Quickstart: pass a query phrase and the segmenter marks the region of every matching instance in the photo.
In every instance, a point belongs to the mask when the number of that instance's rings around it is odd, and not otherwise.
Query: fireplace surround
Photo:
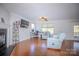
[[[0,29],[0,55],[1,55],[5,54],[5,50],[7,46],[6,47],[7,43],[6,44],[7,36],[7,29]]]

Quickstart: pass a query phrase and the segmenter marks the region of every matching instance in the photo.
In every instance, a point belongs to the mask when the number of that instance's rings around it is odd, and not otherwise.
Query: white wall
[[[5,9],[0,6],[0,21],[2,16],[3,17],[5,22],[5,23],[0,22],[0,28],[8,29],[7,30],[7,47],[8,47],[9,35],[9,14]]]
[[[25,28],[20,28],[19,37],[19,41],[21,41],[25,40],[30,39],[30,29],[28,28],[29,29]]]
[[[74,24],[79,24],[79,22],[76,22],[71,19],[72,20],[68,19],[70,20],[66,19],[68,20],[64,19],[66,20],[48,20],[48,23],[51,23],[55,29],[55,33],[54,31],[55,34],[63,32],[66,33],[66,39],[69,40],[73,40],[74,39],[73,34],[74,36]],[[35,25],[37,30],[40,30],[41,24],[40,26],[40,21],[36,21]],[[74,18],[74,20],[75,20],[75,19]]]
[[[25,17],[21,17],[21,16],[14,13],[10,13],[10,40],[9,45],[12,45],[13,44],[12,37],[13,39],[12,34],[12,32],[13,22],[18,21],[22,19],[28,20],[30,22],[29,20],[24,18]],[[29,28],[20,28],[19,31],[19,41],[22,41],[30,38],[30,25]]]

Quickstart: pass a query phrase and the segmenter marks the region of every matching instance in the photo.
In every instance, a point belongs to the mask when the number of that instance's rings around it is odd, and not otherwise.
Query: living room
[[[64,55],[66,55],[64,56],[69,55],[67,56],[72,55],[70,56],[75,55],[79,55],[79,45],[78,47],[79,41],[79,16],[78,18],[79,12],[79,4],[77,3],[47,3],[19,3],[21,4],[16,3],[10,4],[12,3],[4,3],[0,4],[0,23],[1,39],[4,38],[2,39],[4,40],[0,40],[2,42],[1,44],[1,48],[4,44],[5,47],[4,50],[7,46],[6,52],[3,53],[7,53],[4,55],[19,56],[51,56],[55,55],[59,56],[60,54],[60,56]],[[3,31],[3,35],[2,33]],[[3,42],[4,41],[6,42]]]

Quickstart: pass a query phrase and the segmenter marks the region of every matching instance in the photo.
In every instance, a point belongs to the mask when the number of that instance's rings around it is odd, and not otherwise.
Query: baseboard
[[[53,48],[46,48],[52,50],[61,51],[61,49]]]

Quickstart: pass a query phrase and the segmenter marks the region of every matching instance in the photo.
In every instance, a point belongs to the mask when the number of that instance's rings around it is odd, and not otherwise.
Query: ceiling
[[[67,19],[79,19],[79,4],[75,3],[76,4],[69,3],[71,4],[67,3],[61,3],[63,4],[59,3],[61,4],[57,3],[5,3],[0,5],[2,5],[2,6],[10,12],[13,12],[18,14],[30,20],[36,20],[40,18],[40,16],[44,16],[48,17],[49,20],[54,20]]]

